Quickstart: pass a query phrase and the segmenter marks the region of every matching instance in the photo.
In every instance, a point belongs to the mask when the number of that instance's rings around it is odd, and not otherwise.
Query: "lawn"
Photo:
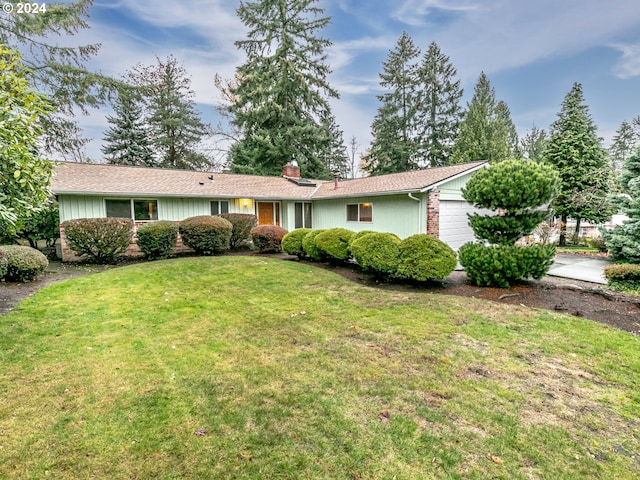
[[[41,291],[0,320],[0,478],[201,479],[423,479],[427,478],[626,479],[640,477],[640,338],[589,321],[555,313],[429,293],[383,291],[354,284],[330,272],[291,261],[239,256],[176,259],[122,267],[56,284]]]

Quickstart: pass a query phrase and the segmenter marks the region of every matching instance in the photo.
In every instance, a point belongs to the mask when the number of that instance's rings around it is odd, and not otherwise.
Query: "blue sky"
[[[342,97],[332,102],[333,111],[347,141],[356,136],[361,154],[371,142],[370,126],[378,108],[379,78],[383,62],[403,31],[407,31],[422,52],[435,40],[457,69],[464,90],[463,105],[470,99],[480,71],[487,74],[499,100],[504,100],[509,106],[519,134],[525,134],[533,125],[547,130],[556,117],[564,97],[574,82],[582,83],[587,104],[606,147],[622,121],[640,115],[640,3],[636,0],[321,0],[318,4],[333,21],[322,34],[334,43],[327,53],[332,71],[329,81]],[[237,66],[243,62],[243,54],[234,47],[234,41],[243,39],[245,30],[235,13],[240,0],[157,0],[145,2],[138,0],[97,0],[91,9],[90,28],[75,37],[72,42],[101,43],[100,53],[91,61],[90,67],[118,77],[138,63],[149,65],[173,53],[191,75],[197,103],[205,121],[215,122],[214,106],[220,99],[212,81],[216,73],[231,79]],[[102,133],[107,126],[105,115],[111,112],[106,108],[78,119],[87,136],[94,138],[86,150],[93,160],[99,159]]]

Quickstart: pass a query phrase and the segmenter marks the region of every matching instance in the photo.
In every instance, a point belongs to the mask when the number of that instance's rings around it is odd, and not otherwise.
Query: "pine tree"
[[[543,156],[547,143],[547,134],[544,129],[539,129],[534,125],[529,133],[520,139],[520,152],[522,152],[522,157],[534,161],[539,162],[543,160]]]
[[[565,226],[568,216],[576,220],[576,229],[573,237],[577,238],[582,218],[597,224],[608,220],[613,212],[612,206],[607,199],[610,181],[610,170],[607,159],[606,151],[602,148],[600,139],[597,135],[597,129],[588,111],[588,107],[585,103],[581,83],[574,83],[572,89],[565,97],[557,119],[551,126],[551,136],[544,154],[545,161],[552,165],[559,171],[561,178],[561,192],[552,205],[556,215],[561,216],[561,224]],[[566,241],[564,228],[561,228],[560,245],[564,245]]]
[[[112,125],[105,131],[103,139],[105,143],[101,150],[107,157],[108,163],[123,165],[154,166],[154,159],[147,132],[144,128],[144,122],[142,108],[132,92],[123,90],[119,95],[114,107],[115,116],[107,115],[107,122]]]
[[[230,149],[231,166],[235,172],[269,175],[280,175],[284,165],[294,157],[299,164],[303,175],[328,178],[331,174],[326,166],[335,139],[331,130],[323,120],[331,118],[328,98],[339,98],[338,92],[329,85],[327,78],[330,73],[324,50],[331,45],[330,41],[316,34],[330,23],[330,17],[323,16],[324,9],[314,6],[319,0],[261,0],[241,3],[237,14],[248,30],[247,39],[236,42],[236,46],[245,52],[247,61],[237,69],[237,85],[233,86],[231,94],[235,102],[228,106],[235,125],[241,129],[243,138]]]
[[[417,92],[418,97],[417,120],[419,125],[420,157],[421,165],[433,167],[448,165],[451,156],[453,145],[458,134],[460,122],[462,118],[462,109],[459,102],[463,94],[459,80],[454,80],[458,72],[450,61],[449,57],[443,54],[436,43],[432,42],[423,57],[417,72],[418,81]]]
[[[321,123],[327,131],[327,136],[328,144],[323,149],[327,154],[326,168],[333,173],[338,173],[341,178],[347,178],[348,174],[348,160],[342,132],[338,127],[333,116],[325,114],[321,119]]]
[[[482,72],[475,87],[472,99],[468,105],[461,124],[459,133],[453,148],[451,163],[456,164],[477,161],[488,161],[492,163],[503,161],[510,156],[513,139],[509,139],[511,123],[509,110],[503,102],[496,102],[495,91],[484,72]]]
[[[381,104],[372,125],[373,140],[365,162],[369,174],[376,175],[406,171],[419,168],[419,145],[417,133],[417,66],[415,61],[421,53],[407,33],[403,32],[394,49],[389,52],[387,59],[383,64],[383,71],[380,75],[380,85],[389,91],[377,97]]]
[[[633,154],[638,146],[640,146],[640,129],[637,124],[631,123],[625,120],[622,123],[616,132],[616,134],[613,138],[613,142],[609,150],[612,166],[614,170],[619,171],[625,163],[628,158]]]

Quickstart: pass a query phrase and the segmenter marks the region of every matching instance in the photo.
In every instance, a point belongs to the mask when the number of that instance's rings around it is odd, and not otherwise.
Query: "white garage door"
[[[465,243],[474,241],[475,237],[471,228],[468,224],[468,220],[467,213],[479,212],[479,210],[474,208],[472,205],[465,201],[441,200],[440,205],[439,230],[439,238],[456,251]]]

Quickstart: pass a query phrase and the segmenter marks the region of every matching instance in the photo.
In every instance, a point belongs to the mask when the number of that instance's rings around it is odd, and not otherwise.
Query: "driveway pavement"
[[[604,268],[612,263],[608,259],[577,255],[565,254],[560,253],[556,255],[555,260],[547,275],[601,284],[606,284],[607,282],[604,276]]]

